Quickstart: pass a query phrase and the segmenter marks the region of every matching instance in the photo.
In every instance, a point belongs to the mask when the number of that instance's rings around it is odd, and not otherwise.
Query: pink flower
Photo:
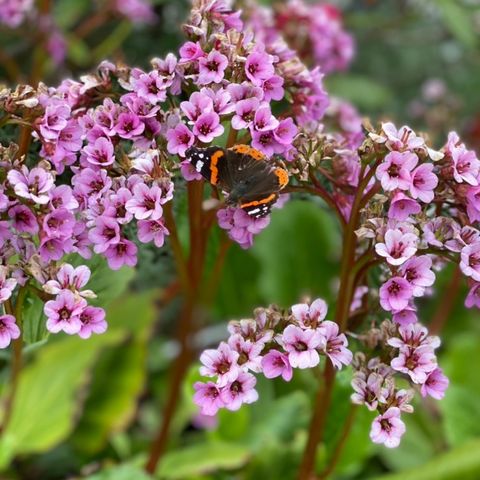
[[[207,112],[201,114],[196,121],[193,128],[193,132],[197,137],[201,141],[205,143],[209,143],[216,137],[222,135],[224,131],[224,127],[220,123],[219,115],[214,112]]]
[[[386,282],[380,289],[380,303],[383,309],[387,311],[396,311],[405,309],[408,306],[409,302],[413,295],[413,289],[407,280],[400,277],[393,277]]]
[[[274,130],[273,134],[276,141],[282,145],[291,146],[295,137],[298,133],[298,129],[295,124],[292,118],[288,117],[289,118],[282,119]]]
[[[384,414],[377,416],[372,424],[370,435],[370,439],[375,443],[383,444],[389,448],[394,448],[398,446],[402,437],[406,430],[405,425],[400,416],[400,409],[396,407],[390,407]]]
[[[269,78],[263,82],[262,87],[264,94],[264,100],[268,102],[272,100],[279,100],[283,99],[284,95],[284,87],[283,89],[284,79],[278,75],[274,75]]]
[[[438,368],[429,373],[425,382],[421,387],[421,394],[424,398],[428,395],[438,400],[443,398],[447,389],[449,385],[449,380],[443,373],[442,369]]]
[[[478,178],[480,171],[480,162],[477,158],[475,152],[467,150],[462,147],[453,149],[452,155],[453,171],[453,176],[458,183],[462,183],[465,182],[473,186],[478,186]]]
[[[399,229],[389,229],[385,234],[384,243],[377,243],[375,246],[376,253],[380,256],[386,258],[387,262],[391,265],[397,266],[402,264],[415,254],[417,250],[417,243],[418,239],[416,235],[412,233],[404,233]]]
[[[199,42],[194,42],[188,41],[183,44],[179,49],[180,59],[180,63],[184,63],[195,60],[203,56],[204,53]]]
[[[480,308],[480,283],[474,283],[469,292],[465,301],[465,305],[467,308],[471,308],[475,306],[475,307]]]
[[[398,356],[393,359],[390,364],[393,369],[402,373],[408,374],[414,383],[421,384],[425,383],[428,375],[431,372],[437,367],[437,361],[432,349],[429,345],[422,345],[421,347],[400,350]]]
[[[438,184],[438,177],[433,173],[434,165],[430,163],[420,164],[412,173],[411,176],[410,192],[413,198],[418,199],[425,203],[430,203],[434,197],[434,190]]]
[[[317,331],[321,333],[325,340],[322,344],[322,349],[337,369],[341,369],[342,365],[348,365],[351,363],[353,356],[351,351],[347,348],[348,344],[347,338],[343,333],[339,335],[339,327],[336,323],[327,320],[321,323]]]
[[[234,411],[238,410],[242,404],[249,404],[258,400],[258,393],[255,389],[256,379],[251,373],[241,372],[233,382],[226,385],[221,389],[220,395],[226,409]]]
[[[391,191],[397,189],[408,190],[411,184],[411,171],[414,169],[418,162],[418,158],[416,154],[409,152],[391,152],[385,156],[384,162],[377,167],[376,176],[381,182],[382,188],[386,191]]]
[[[415,308],[410,306],[398,311],[393,312],[392,320],[399,325],[404,326],[418,322],[418,319]]]
[[[473,222],[480,221],[480,187],[470,187],[467,191],[467,213],[470,221]]]
[[[43,137],[48,140],[55,140],[58,138],[59,134],[67,125],[67,119],[70,117],[71,111],[69,106],[60,102],[53,102],[46,106],[45,112],[39,127],[40,132]]]
[[[401,350],[408,351],[420,347],[425,346],[429,347],[432,351],[440,346],[440,339],[435,336],[429,336],[426,328],[419,323],[413,324],[403,325],[399,327],[398,331],[400,338],[394,337],[388,339],[387,343],[392,346]]]
[[[388,213],[388,217],[400,221],[404,221],[408,219],[410,215],[415,215],[421,212],[421,208],[419,204],[414,200],[408,197],[401,192],[397,192],[394,196],[391,201],[390,207]]]
[[[142,220],[149,219],[158,220],[162,217],[163,213],[162,204],[165,202],[162,196],[162,190],[157,184],[149,188],[145,183],[137,183],[133,189],[133,198],[132,198],[126,202],[125,207],[127,211],[133,214],[137,220]]]
[[[19,338],[21,333],[19,327],[16,325],[14,316],[6,314],[7,315],[0,315],[0,348],[5,348],[9,346],[12,340]]]
[[[429,256],[425,255],[411,258],[400,267],[400,272],[404,277],[413,287],[413,296],[423,296],[426,287],[429,287],[433,285],[435,281],[435,273],[431,270],[432,266],[432,261]]]
[[[321,334],[316,330],[303,330],[302,328],[292,325],[288,325],[283,333],[282,340],[285,349],[288,354],[288,358],[291,366],[294,368],[298,368],[303,369],[315,367],[320,361],[318,353],[316,349],[322,346],[323,338]]]
[[[43,221],[43,231],[48,237],[61,238],[61,239],[71,237],[76,222],[73,214],[65,208],[61,208],[52,211],[52,212],[46,215]]]
[[[37,221],[37,219],[33,213],[29,208],[24,205],[19,204],[9,209],[8,213],[9,217],[12,221],[12,225],[14,229],[21,233],[28,233],[34,235],[39,231],[39,227]]]
[[[52,174],[39,167],[32,168],[32,170],[28,171],[27,167],[23,166],[21,171],[14,170],[10,170],[7,175],[8,180],[14,189],[16,195],[30,200],[41,205],[48,203],[49,199],[48,192],[54,187],[54,180]]]
[[[204,351],[200,357],[200,361],[203,365],[200,369],[200,374],[209,377],[217,376],[217,384],[222,387],[223,386],[234,381],[238,377],[240,370],[238,363],[239,353],[231,348],[228,344],[222,342],[217,349],[209,349]]]
[[[199,58],[199,75],[197,81],[198,85],[205,85],[211,83],[220,83],[223,79],[225,70],[228,65],[228,61],[227,57],[216,50],[212,50],[206,57]]]
[[[137,247],[134,243],[130,241],[125,239],[121,239],[118,243],[110,245],[104,253],[108,263],[109,267],[113,270],[117,270],[126,265],[132,267],[136,265],[137,261]]]
[[[274,69],[272,61],[272,56],[265,52],[257,51],[253,51],[247,58],[245,65],[245,72],[248,79],[255,85],[260,86],[266,80],[270,78],[274,75]]]
[[[13,278],[7,278],[8,272],[8,268],[5,266],[0,266],[0,303],[4,302],[10,298],[17,284],[17,280]]]
[[[88,306],[80,313],[80,320],[82,324],[80,330],[78,334],[81,338],[86,339],[90,337],[92,333],[101,334],[105,332],[107,328],[107,324],[105,320],[105,312],[102,308],[90,306]]]
[[[120,240],[120,227],[116,220],[110,217],[101,216],[96,218],[94,228],[90,230],[88,236],[91,242],[95,245],[93,250],[97,253],[101,253],[106,251],[111,246],[117,244]]]
[[[244,339],[241,334],[232,334],[228,340],[228,345],[234,350],[239,353],[238,363],[242,368],[244,370],[250,370],[257,373],[261,371],[261,359],[260,355],[264,347],[263,343],[255,343],[248,339]]]
[[[296,304],[291,307],[292,313],[295,318],[300,324],[303,328],[311,328],[316,329],[325,318],[327,314],[328,307],[325,301],[321,299],[316,299],[309,305],[305,303],[303,304]]]
[[[363,404],[367,406],[368,410],[373,411],[377,410],[378,403],[382,396],[382,385],[384,381],[383,377],[377,373],[374,372],[369,374],[365,379],[365,375],[360,373],[356,373],[351,383],[352,387],[355,392],[351,396],[352,402],[359,405]]]
[[[237,130],[250,127],[255,117],[255,112],[259,109],[260,103],[258,99],[254,97],[238,101],[235,106],[235,114],[231,121],[232,127]]]
[[[463,248],[461,252],[461,258],[460,267],[462,271],[465,276],[470,277],[477,282],[480,282],[480,241],[473,244],[468,245]]]
[[[139,240],[143,243],[148,243],[153,240],[156,247],[160,248],[164,245],[165,235],[169,234],[168,228],[166,228],[161,220],[139,220],[138,223],[138,231],[137,235]]]
[[[119,115],[116,122],[115,129],[116,133],[122,138],[127,139],[131,139],[137,136],[142,134],[145,129],[145,124],[141,122],[139,118],[136,114],[129,112],[124,112]]]
[[[270,107],[268,104],[262,104],[256,111],[254,116],[253,127],[256,131],[267,131],[276,129],[279,125],[279,121],[272,115]]]
[[[191,160],[185,160],[180,163],[180,167],[181,173],[183,177],[186,181],[201,180],[203,179],[203,176],[196,170],[194,165],[189,161]]]
[[[382,123],[382,129],[386,136],[386,145],[392,150],[405,150],[403,149],[412,150],[418,148],[424,147],[425,143],[424,139],[416,135],[414,131],[409,126],[403,126],[397,130],[394,124],[390,122]]]
[[[270,379],[280,376],[286,381],[290,381],[293,375],[293,371],[291,366],[287,355],[276,350],[270,350],[262,359],[261,364],[263,373],[265,377]]]
[[[184,101],[180,103],[180,108],[190,121],[195,122],[199,118],[202,113],[213,112],[213,100],[208,96],[203,93],[199,92],[193,92],[190,97],[188,101]]]
[[[214,382],[196,382],[194,385],[195,392],[194,397],[194,401],[197,406],[199,406],[202,414],[212,416],[216,414],[219,409],[225,406],[220,394],[220,389]]]
[[[271,157],[276,153],[281,153],[285,150],[285,146],[279,143],[276,139],[273,130],[265,131],[257,131],[255,130],[251,132],[252,138],[252,146],[257,149],[263,152],[267,157]]]
[[[67,185],[59,185],[52,189],[49,193],[50,200],[50,204],[53,209],[64,208],[68,210],[73,210],[79,207],[78,201],[74,198],[72,188]]]
[[[48,330],[53,333],[57,333],[63,331],[69,335],[79,333],[82,327],[80,316],[82,312],[87,305],[87,303],[84,299],[77,297],[69,290],[64,290],[57,296],[55,300],[51,300],[45,303],[44,310],[45,315],[48,317],[46,325]]]
[[[423,230],[425,240],[431,245],[442,248],[448,241],[456,238],[460,231],[460,227],[453,219],[446,217],[435,217],[434,219],[426,223]]]
[[[108,166],[114,163],[115,159],[114,153],[114,149],[113,145],[110,140],[104,137],[100,137],[95,140],[94,144],[87,145],[83,150],[86,156],[86,160],[91,164],[101,166]]]
[[[166,137],[168,141],[167,146],[169,153],[174,154],[178,154],[184,158],[186,150],[192,146],[195,138],[191,131],[183,124],[179,123],[175,128],[168,130]]]

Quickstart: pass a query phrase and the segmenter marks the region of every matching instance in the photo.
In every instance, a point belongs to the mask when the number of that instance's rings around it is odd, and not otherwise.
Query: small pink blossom
[[[292,313],[295,318],[300,324],[303,328],[311,328],[316,329],[325,318],[328,311],[328,307],[325,301],[321,299],[315,299],[310,305],[305,303],[301,304],[296,304],[291,307]]]
[[[302,328],[292,325],[288,325],[284,331],[282,337],[282,342],[287,353],[290,364],[293,368],[298,368],[303,369],[315,367],[320,361],[318,353],[316,349],[322,346],[323,338],[321,334],[316,330],[303,330]]]
[[[471,308],[475,306],[475,307],[480,308],[480,283],[476,283],[475,282],[469,291],[465,301],[465,305],[467,308]]]
[[[220,394],[220,389],[214,382],[196,382],[194,385],[195,392],[194,397],[194,401],[197,406],[199,406],[202,414],[212,416],[216,414],[220,408],[225,406]]]
[[[398,446],[402,437],[406,430],[405,425],[400,416],[400,409],[396,407],[390,407],[384,414],[377,416],[372,424],[370,435],[370,439],[375,443],[383,444],[389,448],[394,448]]]
[[[397,311],[405,309],[408,306],[409,302],[413,295],[413,289],[409,282],[403,278],[399,277],[393,277],[386,282],[380,289],[380,303],[383,309],[387,311]]]
[[[463,248],[461,252],[461,258],[460,267],[462,271],[465,276],[470,277],[477,282],[480,282],[480,241],[473,244],[468,245]]]
[[[228,65],[228,61],[227,57],[216,50],[212,50],[206,57],[199,58],[199,75],[197,81],[198,85],[204,85],[212,83],[220,83],[223,79],[225,70]]]
[[[178,154],[182,157],[185,157],[186,150],[192,146],[194,142],[194,136],[190,130],[183,124],[179,123],[175,128],[168,131],[166,136],[168,141],[167,146],[169,153],[174,154]]]
[[[16,170],[10,170],[7,175],[8,180],[14,189],[16,195],[34,202],[41,205],[48,203],[49,199],[48,193],[54,187],[54,180],[52,174],[42,168],[38,167],[33,168],[29,171],[24,165],[20,171]]]
[[[416,253],[418,237],[412,233],[405,233],[398,229],[389,229],[385,234],[384,243],[377,243],[375,246],[376,253],[380,256],[385,258],[390,265],[398,266],[404,263]]]
[[[115,160],[114,151],[113,145],[110,140],[104,137],[98,137],[94,143],[86,146],[83,150],[86,156],[86,159],[90,164],[105,167],[113,164]]]
[[[352,387],[355,392],[351,396],[352,402],[359,405],[363,404],[367,406],[368,410],[373,411],[377,410],[378,403],[382,396],[382,386],[384,379],[382,376],[374,372],[369,374],[365,379],[365,375],[360,373],[355,375],[355,376],[351,383]]]
[[[86,306],[80,315],[80,320],[82,324],[79,332],[78,333],[79,336],[84,339],[90,338],[92,333],[101,334],[105,332],[107,328],[107,324],[105,320],[105,312],[102,308],[90,306]]]
[[[442,369],[438,368],[429,373],[425,382],[421,387],[421,394],[424,398],[428,395],[438,400],[443,398],[447,389],[449,385],[449,380],[443,373]]]
[[[411,176],[410,193],[414,199],[418,199],[425,203],[430,203],[434,197],[434,190],[438,184],[438,177],[433,173],[434,165],[430,163],[424,163],[419,166],[412,172]]]
[[[0,315],[0,347],[1,349],[5,348],[9,346],[12,340],[19,338],[21,333],[19,328],[15,322],[15,317],[11,315],[7,314],[5,315]]]
[[[408,219],[411,215],[415,215],[421,213],[421,206],[414,200],[407,196],[401,192],[397,192],[394,196],[391,201],[390,206],[388,213],[388,218],[400,221],[404,221]]]
[[[465,182],[473,186],[478,186],[478,179],[480,172],[480,162],[477,158],[475,152],[464,148],[455,148],[452,152],[453,176],[458,183],[462,183]]]
[[[133,189],[133,197],[125,203],[125,208],[134,215],[136,219],[141,220],[149,219],[158,220],[162,217],[163,213],[162,203],[165,203],[162,193],[162,189],[158,185],[154,185],[151,187],[143,183],[137,183]]]
[[[435,281],[435,274],[432,270],[432,261],[430,257],[426,255],[414,257],[403,264],[400,268],[400,272],[404,277],[413,287],[413,296],[424,296],[425,288],[433,285]]]
[[[390,365],[395,370],[408,375],[414,383],[421,384],[425,383],[428,375],[431,372],[437,367],[437,361],[432,349],[429,345],[422,345],[422,347],[400,350],[397,357],[392,360]]]
[[[339,326],[334,322],[328,320],[321,323],[317,331],[321,333],[325,340],[322,343],[322,351],[326,354],[337,369],[341,369],[343,365],[349,365],[351,362],[353,357],[352,353],[348,348],[348,342],[345,335],[339,333]]]
[[[165,240],[165,236],[169,234],[168,228],[166,228],[161,220],[139,220],[138,223],[138,231],[137,235],[139,240],[143,243],[148,243],[153,240],[156,247],[161,248],[163,245]]]
[[[276,350],[270,350],[267,354],[263,356],[261,363],[263,373],[265,377],[270,379],[282,376],[283,380],[288,381],[292,380],[293,373],[292,366],[291,366],[287,355]]]
[[[136,266],[137,260],[137,247],[134,243],[129,240],[121,239],[119,242],[111,245],[105,250],[104,254],[107,260],[110,269],[115,270],[119,269],[125,265],[132,267]]]
[[[220,120],[218,114],[212,111],[213,112],[206,112],[201,114],[196,120],[193,128],[193,132],[201,142],[209,143],[215,138],[223,134],[225,128],[220,124]]]
[[[241,372],[234,381],[224,386],[221,390],[220,396],[225,406],[228,410],[236,411],[240,408],[242,404],[249,404],[258,400],[258,393],[255,389],[256,379],[251,373]]]
[[[238,377],[240,370],[238,363],[238,361],[240,354],[234,350],[227,344],[222,342],[217,349],[209,349],[204,351],[200,357],[200,361],[203,365],[200,369],[201,375],[209,377],[217,376],[217,384],[222,387],[223,386],[234,381]]]
[[[382,188],[386,191],[392,191],[396,189],[408,190],[412,181],[411,173],[419,161],[416,154],[409,152],[398,152],[394,151],[386,155],[384,161],[377,167],[376,176],[381,182]]]
[[[46,325],[48,330],[53,333],[57,333],[63,331],[68,334],[78,334],[82,327],[82,323],[79,316],[87,305],[87,303],[84,299],[77,297],[69,290],[64,290],[58,294],[55,300],[46,301],[44,308],[44,312],[47,317],[47,321]]]

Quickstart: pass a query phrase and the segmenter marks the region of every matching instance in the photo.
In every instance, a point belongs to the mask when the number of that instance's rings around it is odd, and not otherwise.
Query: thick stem
[[[315,464],[317,445],[322,441],[326,419],[326,415],[330,405],[336,372],[333,365],[329,359],[327,359],[323,376],[323,386],[318,390],[314,406],[313,415],[310,424],[308,437],[301,465],[298,474],[298,480],[310,480],[315,478]]]
[[[357,405],[352,404],[347,418],[344,425],[341,436],[339,440],[327,466],[323,472],[319,475],[319,480],[323,480],[327,479],[334,470],[340,458],[344,448],[354,422],[357,410]]]

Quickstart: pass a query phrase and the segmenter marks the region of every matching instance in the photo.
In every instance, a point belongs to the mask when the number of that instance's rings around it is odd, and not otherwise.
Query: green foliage
[[[46,327],[46,319],[43,313],[43,302],[35,295],[28,292],[24,299],[22,312],[23,322],[22,326],[23,334],[23,341],[27,344],[31,344],[39,342],[47,338],[48,334]]]
[[[85,477],[85,480],[151,480],[153,477],[145,473],[145,471],[140,466],[136,466],[131,464],[124,464],[107,468],[102,470],[96,474]]]

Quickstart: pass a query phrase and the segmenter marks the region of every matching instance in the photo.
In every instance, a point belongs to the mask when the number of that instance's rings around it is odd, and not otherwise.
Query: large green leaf
[[[145,473],[144,469],[139,466],[137,466],[130,464],[126,464],[122,465],[117,465],[112,467],[108,467],[96,473],[85,478],[85,480],[151,480],[153,477]]]
[[[87,379],[89,370],[95,362],[99,349],[117,342],[121,337],[113,332],[102,336],[93,337],[87,341],[77,338],[66,338],[46,346],[38,352],[36,359],[23,370],[13,404],[12,415],[0,440],[0,468],[5,467],[14,455],[46,451],[67,436],[73,427],[75,414],[79,406],[78,392]]]
[[[441,13],[445,25],[456,38],[466,46],[472,48],[478,44],[478,36],[475,31],[472,11],[465,6],[462,6],[458,0],[435,0]]]
[[[260,265],[260,274],[258,287],[267,302],[274,302],[284,306],[288,306],[298,301],[302,295],[309,294],[315,296],[320,295],[328,300],[332,293],[332,282],[337,272],[339,258],[341,251],[341,244],[338,232],[338,225],[320,203],[293,200],[285,205],[283,209],[272,214],[271,224],[256,239],[252,250]],[[248,289],[249,285],[240,285]]]
[[[401,473],[377,477],[372,480],[478,480],[480,477],[480,440],[477,439],[456,448],[442,455],[436,457],[427,463],[417,468],[402,471]]]
[[[164,456],[160,465],[156,473],[157,478],[164,480],[183,480],[192,478],[196,475],[214,472],[221,470],[230,470],[240,468],[248,461],[250,454],[248,447],[234,444],[215,442],[209,443],[200,443],[185,447],[181,449],[171,451]]]

